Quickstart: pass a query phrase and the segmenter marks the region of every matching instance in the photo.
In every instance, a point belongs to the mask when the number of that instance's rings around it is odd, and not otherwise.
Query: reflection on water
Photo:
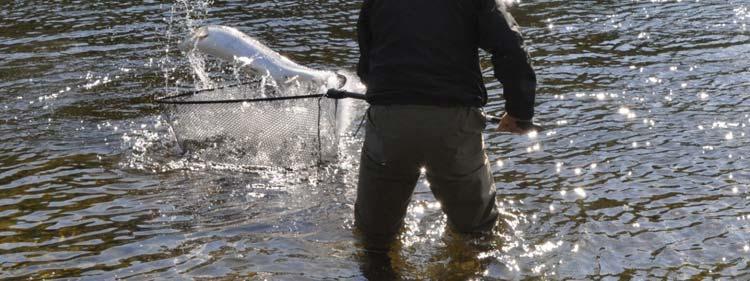
[[[352,69],[358,55],[353,37],[359,1],[296,2],[284,1],[226,1],[206,6],[206,2],[143,3],[88,1],[76,4],[16,2],[0,3],[0,222],[0,278],[165,279],[198,279],[202,278],[306,280],[390,277],[409,279],[553,280],[750,279],[750,205],[749,138],[750,110],[750,63],[749,4],[745,1],[542,1],[520,2],[512,11],[525,30],[541,82],[537,119],[549,128],[535,135],[515,136],[486,131],[486,140],[498,190],[498,203],[503,217],[492,236],[464,237],[447,230],[444,216],[424,181],[416,189],[397,248],[387,258],[362,254],[351,224],[361,136],[343,136],[339,163],[316,168],[292,170],[225,164],[182,155],[163,116],[151,97],[163,95],[164,86],[194,82],[187,60],[172,47],[189,25],[216,24],[236,26],[306,66],[329,69]],[[486,112],[502,113],[501,87],[491,76],[490,63],[483,61],[492,101]]]

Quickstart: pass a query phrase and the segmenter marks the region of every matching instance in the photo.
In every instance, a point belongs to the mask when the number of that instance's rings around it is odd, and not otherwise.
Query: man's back
[[[457,104],[480,106],[484,103],[484,86],[478,63],[478,42],[475,11],[472,7],[465,7],[473,1],[439,0],[378,0],[369,2],[369,23],[370,39],[367,52],[369,67],[365,78],[368,88],[371,102],[382,103],[401,103],[424,104],[431,100],[436,103]]]
[[[519,73],[517,77],[496,75],[505,86],[507,100],[512,108],[509,112],[519,118],[530,120],[533,110],[535,79],[514,20],[504,11],[504,7],[491,0],[365,0],[358,26],[358,36],[361,54],[358,73],[368,88],[368,101],[373,104],[413,104],[482,106],[486,104],[487,98],[478,58],[478,48],[481,47],[493,53],[496,73],[512,69],[511,73]]]

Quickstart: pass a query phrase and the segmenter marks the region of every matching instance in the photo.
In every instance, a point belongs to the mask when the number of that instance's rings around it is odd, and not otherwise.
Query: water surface
[[[173,48],[189,28],[207,23],[235,26],[298,62],[316,68],[353,70],[358,56],[354,28],[360,1],[297,1],[145,2],[92,1],[64,2],[6,1],[0,5],[0,279],[261,279],[281,280],[362,279],[385,272],[369,270],[352,233],[352,215],[361,135],[352,136],[354,129],[341,139],[339,162],[315,168],[291,170],[212,162],[182,154],[154,97],[164,95],[166,85],[190,85],[194,78],[186,58]],[[750,2],[744,0],[706,1],[524,1],[512,9],[527,39],[540,79],[537,119],[549,129],[535,136],[511,136],[488,129],[485,134],[503,216],[494,236],[479,240],[456,235],[445,229],[445,218],[423,181],[413,198],[398,247],[392,254],[392,275],[405,279],[558,280],[750,280],[749,132],[750,116]],[[491,65],[485,55],[483,63],[492,101],[486,112],[502,114],[501,86],[492,78]],[[355,116],[361,115],[364,104],[355,105]]]

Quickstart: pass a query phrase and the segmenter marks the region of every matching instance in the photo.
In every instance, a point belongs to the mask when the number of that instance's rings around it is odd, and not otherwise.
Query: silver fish
[[[251,37],[235,28],[224,26],[206,26],[198,29],[187,37],[180,43],[179,48],[185,52],[198,51],[228,61],[238,62],[243,70],[262,75],[267,75],[273,78],[277,85],[283,88],[301,82],[312,82],[328,88],[337,88],[343,85],[345,78],[331,71],[324,71],[312,69],[298,64],[283,56]]]

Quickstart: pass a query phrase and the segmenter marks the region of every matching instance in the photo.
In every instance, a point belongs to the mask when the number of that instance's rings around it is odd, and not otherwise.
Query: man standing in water
[[[450,226],[459,233],[479,233],[491,230],[499,216],[495,205],[495,188],[484,146],[482,134],[486,120],[481,108],[488,102],[477,50],[481,48],[491,53],[495,76],[503,84],[506,109],[499,130],[520,133],[527,131],[534,113],[536,79],[517,24],[504,5],[494,0],[365,0],[358,20],[358,38],[361,54],[357,73],[368,88],[366,96],[371,106],[367,114],[366,136],[362,152],[355,212],[355,224],[363,235],[367,249],[373,252],[386,252],[401,227],[411,195],[423,169],[430,184],[430,188],[445,212]]]

